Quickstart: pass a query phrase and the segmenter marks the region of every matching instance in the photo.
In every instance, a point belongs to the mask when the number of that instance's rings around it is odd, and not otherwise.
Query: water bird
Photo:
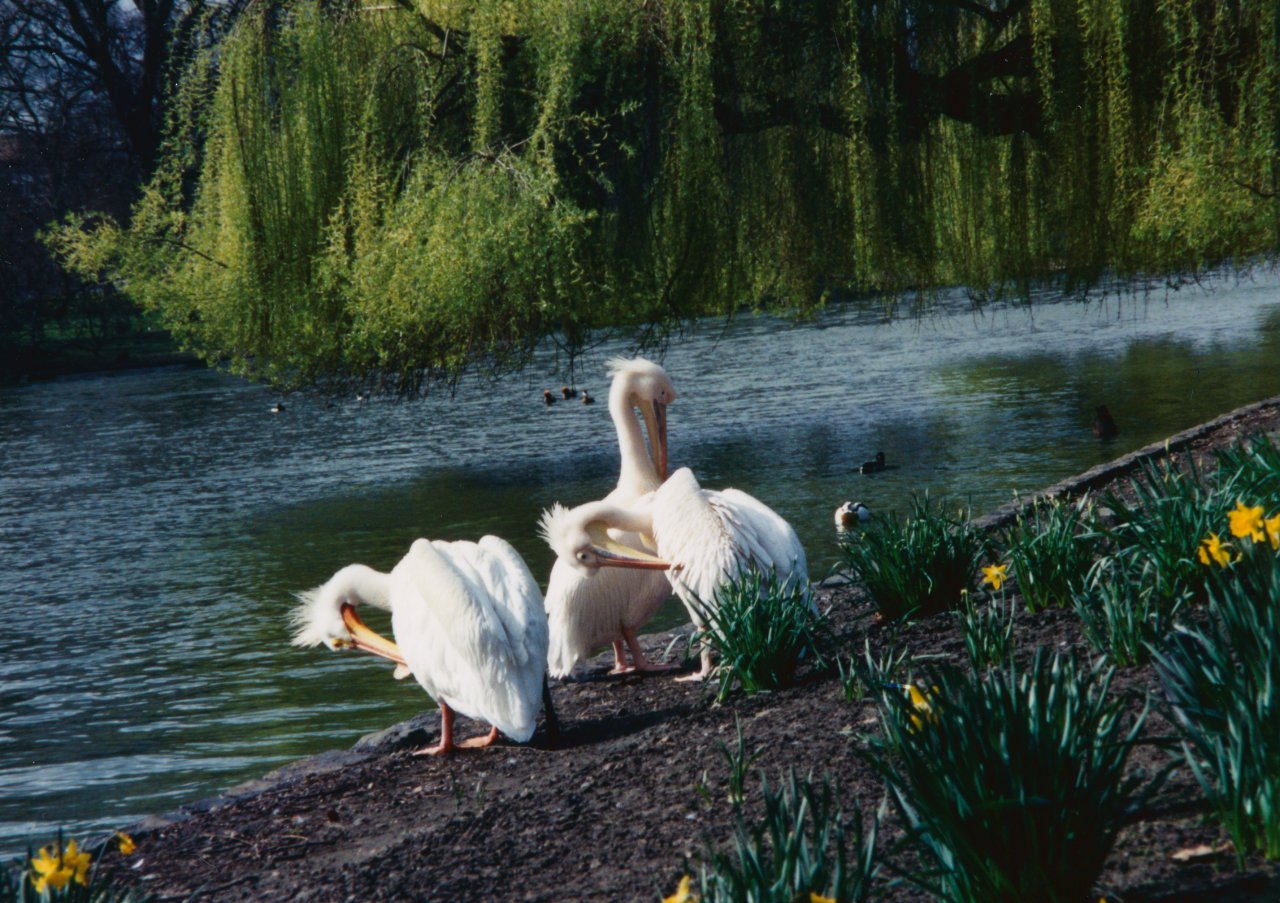
[[[780,591],[798,590],[800,599],[817,613],[808,580],[806,555],[794,530],[781,516],[753,497],[737,489],[703,490],[688,467],[675,471],[658,489],[630,507],[604,501],[590,502],[569,510],[557,504],[543,514],[540,525],[543,536],[561,560],[591,574],[604,567],[668,569],[670,582],[698,629],[706,628],[704,612],[716,605],[718,590],[750,570],[772,579]],[[614,530],[631,531],[655,539],[656,555],[617,543],[609,533]],[[680,680],[705,680],[712,671],[711,651],[707,643],[702,644],[700,670]]]
[[[843,531],[851,529],[860,523],[869,521],[871,517],[871,511],[865,504],[859,501],[845,501],[835,510],[834,521],[837,529]]]
[[[581,390],[581,399],[583,404],[586,405],[595,404],[595,399],[588,394],[587,390]]]
[[[575,390],[564,384],[561,389],[562,400],[570,400],[574,398],[576,394]]]
[[[368,401],[369,397],[367,393],[362,392],[358,392],[356,396],[356,401],[359,403],[363,403]]]
[[[280,413],[284,411],[285,407],[282,403],[278,402],[273,404],[269,411],[272,413]]]
[[[546,592],[546,606],[550,630],[548,668],[552,677],[568,676],[577,662],[605,644],[612,644],[615,664],[611,674],[667,669],[647,661],[635,632],[649,621],[671,594],[671,586],[664,572],[652,570],[609,570],[592,575],[558,559],[553,564]],[[608,363],[611,380],[608,407],[616,432],[620,457],[620,468],[616,486],[603,501],[628,506],[657,488],[667,476],[667,407],[676,397],[675,385],[663,367],[642,358],[631,360],[618,358]],[[635,533],[622,533],[617,540],[631,548],[645,550],[645,540]],[[623,643],[630,651],[633,664],[628,666]],[[634,412],[638,411],[645,426],[644,434]]]
[[[1095,410],[1095,416],[1092,426],[1093,435],[1100,439],[1111,439],[1118,435],[1118,427],[1106,405],[1098,405]]]
[[[874,458],[863,462],[858,468],[860,473],[865,474],[869,474],[879,472],[885,469],[885,455],[883,451],[877,451]]]
[[[545,405],[550,406],[554,404],[556,400],[554,396],[549,389],[544,389],[543,394],[543,401]]]
[[[412,674],[438,704],[441,712],[440,743],[417,750],[415,754],[441,755],[460,747],[481,747],[493,744],[499,732],[521,743],[532,738],[540,705],[546,701],[549,730],[555,723],[545,679],[548,632],[541,593],[525,562],[509,544],[496,536],[484,536],[478,543],[417,540],[389,575],[360,564],[345,566],[318,588],[298,594],[299,605],[292,613],[293,645],[360,649],[397,663],[396,677]],[[362,604],[390,611],[394,643],[367,627],[354,609]],[[492,724],[489,734],[455,743],[453,732],[455,712]]]

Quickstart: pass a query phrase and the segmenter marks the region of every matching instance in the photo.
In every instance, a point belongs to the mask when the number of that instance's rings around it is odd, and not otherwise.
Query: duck
[[[877,451],[874,458],[863,462],[859,467],[859,472],[863,474],[869,474],[879,472],[885,469],[885,455],[883,451]]]
[[[550,389],[544,389],[543,394],[543,401],[546,406],[550,406],[554,404],[556,400]]]
[[[576,394],[575,390],[568,386],[565,385],[561,387],[561,395],[563,400],[572,400]]]
[[[1115,437],[1119,431],[1116,423],[1106,405],[1098,405],[1095,410],[1095,416],[1092,426],[1093,435],[1100,439],[1110,439]]]
[[[581,391],[581,399],[583,404],[586,405],[595,404],[595,400],[585,389]]]
[[[834,520],[837,530],[844,531],[851,529],[861,522],[868,522],[871,517],[871,511],[865,504],[859,501],[845,501],[835,510]]]
[[[271,406],[270,411],[272,413],[280,413],[284,411],[285,407],[283,403],[277,402]]]

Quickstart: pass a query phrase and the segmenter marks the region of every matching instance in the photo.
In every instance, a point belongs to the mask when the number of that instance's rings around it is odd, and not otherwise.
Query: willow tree
[[[1181,0],[893,0],[889,2],[669,0],[365,0],[365,5],[297,0],[251,6],[234,33],[190,68],[177,94],[161,163],[126,227],[106,219],[64,225],[51,239],[71,267],[112,278],[191,346],[239,371],[297,385],[339,375],[374,378],[403,391],[474,365],[517,365],[540,338],[553,334],[574,348],[601,328],[652,336],[692,318],[751,306],[805,312],[823,303],[832,288],[885,296],[950,284],[1017,292],[1042,279],[1089,285],[1102,275],[1181,270],[1275,250],[1280,233],[1280,112],[1279,15],[1273,2],[1192,3]]]

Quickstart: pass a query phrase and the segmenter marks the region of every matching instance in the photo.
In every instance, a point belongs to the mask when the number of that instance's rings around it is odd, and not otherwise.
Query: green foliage
[[[749,900],[758,903],[793,903],[816,894],[847,903],[868,901],[879,868],[875,848],[877,824],[873,818],[869,829],[863,827],[863,816],[857,804],[848,820],[837,804],[829,781],[824,778],[820,787],[791,773],[781,792],[770,788],[766,779],[762,781],[764,812],[760,822],[749,827],[740,819],[731,855],[708,847],[700,877],[700,899],[705,903],[736,903]]]
[[[1088,571],[1096,554],[1097,536],[1087,531],[1085,524],[1088,519],[1087,500],[1072,503],[1056,499],[1035,503],[1018,515],[1013,526],[1004,532],[1002,540],[1028,610],[1033,612],[1052,607],[1064,607],[1070,602],[1072,586],[1082,580]]]
[[[1157,642],[1167,633],[1186,598],[1170,598],[1158,591],[1160,582],[1153,562],[1105,556],[1097,562],[1086,579],[1075,587],[1072,598],[1074,608],[1081,620],[1083,632],[1091,648],[1103,654],[1112,665],[1123,667],[1141,664],[1149,660],[1150,644]]]
[[[741,804],[745,798],[745,781],[750,768],[761,751],[760,746],[748,753],[740,722],[735,715],[736,743],[732,750],[727,744],[719,743],[719,751],[726,764],[728,776],[728,800],[735,805]]]
[[[0,865],[0,903],[149,903],[151,895],[138,893],[133,890],[116,886],[114,882],[99,875],[96,860],[105,852],[106,844],[90,849],[81,848],[75,841],[65,843],[60,829],[55,842],[35,853],[28,851],[27,855],[10,866]],[[114,835],[107,843],[114,844],[121,835]]]
[[[927,296],[932,287],[966,284],[987,295],[1028,292],[1036,279],[1091,286],[1103,275],[1190,267],[1272,251],[1278,244],[1276,9],[1267,3],[1209,4],[1090,2],[1007,4],[1007,15],[979,5],[907,0],[884,4],[771,4],[538,0],[393,3],[370,7],[290,0],[252,5],[225,42],[193,57],[173,95],[167,144],[127,226],[99,217],[62,225],[47,240],[69,267],[85,276],[105,275],[211,360],[283,383],[309,383],[334,374],[377,379],[405,392],[471,365],[498,368],[523,362],[531,344],[551,332],[574,349],[603,327],[655,339],[690,318],[756,306],[805,313],[836,291]]]
[[[941,505],[935,510],[926,496],[912,496],[912,512],[901,526],[893,517],[874,516],[867,529],[842,540],[841,549],[848,567],[855,579],[865,586],[883,617],[894,619],[914,614],[931,615],[952,608],[960,602],[962,592],[971,590],[978,562],[986,550],[986,541],[970,526],[967,513],[962,512],[954,519],[943,513]]]
[[[1218,453],[1219,471],[1229,475],[1219,481],[1226,487],[1229,494],[1250,499],[1253,504],[1261,505],[1269,511],[1280,509],[1280,450],[1271,437],[1260,433]]]
[[[1207,572],[1197,561],[1197,545],[1211,532],[1219,531],[1227,507],[1226,494],[1204,484],[1193,458],[1181,463],[1174,455],[1162,461],[1144,460],[1140,472],[1128,481],[1134,500],[1128,501],[1114,493],[1108,493],[1105,502],[1114,514],[1114,523],[1102,529],[1116,557],[1128,559],[1123,566],[1131,573],[1149,573],[1154,579],[1154,592],[1164,600],[1158,603],[1167,609],[1185,597],[1202,593]]]
[[[1240,561],[1224,569],[1215,568],[1208,588],[1210,620],[1203,628],[1182,626],[1154,656],[1183,737],[1185,757],[1231,837],[1241,869],[1247,854],[1259,850],[1269,859],[1280,859],[1280,558],[1265,544],[1248,544]]]
[[[1125,764],[1145,713],[1124,729],[1120,701],[1106,701],[1111,673],[1076,665],[1072,659],[1038,653],[1026,671],[988,671],[984,676],[945,670],[929,676],[923,702],[884,686],[880,695],[884,740],[865,755],[886,781],[891,799],[920,850],[936,867],[934,893],[946,900],[1019,903],[1030,900],[1068,903],[1087,899],[1134,798],[1138,779],[1123,777]]]
[[[819,620],[806,587],[788,581],[781,584],[774,576],[764,576],[753,570],[741,574],[734,580],[718,588],[714,605],[694,604],[705,626],[692,639],[709,643],[718,655],[715,673],[719,682],[718,700],[723,701],[736,685],[748,694],[792,685],[801,654],[817,654],[815,643]]]
[[[1014,605],[1001,594],[985,602],[976,601],[972,595],[965,593],[958,615],[966,649],[974,669],[978,671],[1008,663],[1013,651]]]

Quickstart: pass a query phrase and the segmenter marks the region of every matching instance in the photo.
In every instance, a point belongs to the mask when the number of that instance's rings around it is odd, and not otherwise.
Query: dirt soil
[[[883,800],[883,784],[857,755],[861,734],[877,730],[873,701],[846,701],[838,675],[802,669],[799,687],[715,704],[713,688],[674,681],[668,676],[610,678],[603,655],[552,688],[563,732],[554,749],[541,729],[529,746],[503,743],[485,750],[463,750],[448,758],[412,757],[406,752],[435,739],[440,725],[436,710],[362,740],[355,748],[295,763],[247,786],[131,827],[139,848],[131,858],[109,853],[103,865],[118,868],[117,878],[163,900],[440,901],[654,901],[671,892],[708,844],[729,844],[736,814],[726,798],[728,768],[720,747],[736,748],[736,724],[758,756],[747,784],[747,810],[759,803],[759,771],[773,783],[789,770],[837,780],[847,812],[855,799],[869,818]],[[1128,901],[1272,901],[1280,899],[1280,865],[1253,856],[1239,872],[1223,832],[1212,824],[1193,777],[1180,767],[1158,797],[1122,831],[1093,898]],[[881,648],[890,635],[859,588],[837,584],[820,587],[820,606],[830,609],[831,652],[860,654],[865,642]],[[1280,397],[1253,405],[1171,438],[1167,447],[1211,461],[1215,449],[1262,430],[1280,430]],[[1051,611],[1018,617],[1015,639],[1020,660],[1040,646],[1088,652],[1072,612]],[[956,618],[943,615],[909,624],[898,636],[914,653],[966,661]],[[1143,457],[1164,454],[1166,443],[1159,443],[1051,488],[1054,494],[1104,489],[1122,479]],[[1150,666],[1120,671],[1112,692],[1160,695]],[[1172,754],[1149,744],[1135,751],[1130,767],[1156,771]],[[1144,732],[1148,739],[1173,733],[1156,701]],[[877,900],[929,899],[907,885],[886,886]],[[885,850],[902,833],[890,813],[880,835]],[[646,649],[660,655],[674,634],[645,637]],[[982,519],[987,528],[1008,520],[1011,507]],[[485,727],[459,719],[460,737],[482,732]],[[1196,848],[1210,851],[1183,860],[1178,853]]]

